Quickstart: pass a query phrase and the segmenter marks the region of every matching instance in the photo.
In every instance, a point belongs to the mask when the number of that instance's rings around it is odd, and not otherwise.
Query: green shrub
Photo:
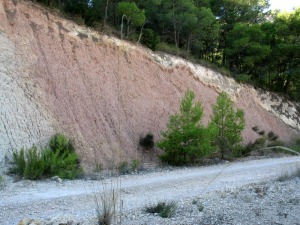
[[[160,40],[159,36],[151,29],[144,29],[142,39],[142,43],[154,51],[155,51],[157,44],[159,44]]]
[[[291,146],[290,148],[295,151],[300,153],[300,146]]]
[[[151,133],[147,133],[145,137],[140,137],[139,143],[142,147],[147,149],[148,150],[154,147],[154,135]]]
[[[10,167],[8,172],[12,174],[14,174],[18,176],[23,177],[26,165],[25,152],[23,147],[19,152],[17,151],[13,151],[12,156],[12,160],[11,167]]]
[[[56,175],[62,178],[69,179],[73,179],[79,176],[82,172],[79,163],[79,159],[68,139],[63,135],[59,134],[52,137],[49,143],[49,147],[45,147],[39,152],[36,146],[32,147],[25,152],[24,147],[18,152],[14,150],[12,159],[10,170],[9,168],[9,173],[17,175],[26,179],[35,180],[43,178],[51,177]]]
[[[11,163],[11,167],[9,168],[9,172],[10,174],[14,174],[20,177],[24,177],[26,179],[34,180],[41,179],[43,174],[44,168],[44,162],[41,157],[40,153],[38,151],[36,146],[33,146],[25,152],[25,151],[23,147],[19,152],[17,151],[13,151],[13,160]]]
[[[42,156],[45,163],[45,168],[44,170],[47,177],[55,176],[56,175],[62,178],[69,179],[73,179],[77,177],[81,174],[82,171],[80,167],[78,162],[79,162],[77,154],[74,152],[68,152],[70,151],[66,150],[63,152],[58,151],[54,151],[48,148],[49,149],[44,149]]]
[[[101,172],[103,169],[103,165],[101,163],[97,163],[95,167],[95,170],[93,171],[97,172]]]
[[[300,138],[299,138],[298,139],[297,138],[295,142],[296,144],[296,145],[300,146]]]
[[[195,93],[191,91],[187,91],[182,101],[181,102],[179,112],[171,116],[167,125],[167,130],[161,133],[163,138],[156,145],[165,152],[159,158],[164,162],[177,166],[194,163],[203,157],[210,154],[215,148],[213,141],[216,136],[217,130],[214,125],[208,125],[206,128],[202,123],[203,109],[200,102],[195,102]]]
[[[153,214],[157,213],[163,218],[170,218],[174,216],[177,205],[173,202],[168,203],[164,202],[160,202],[155,205],[151,206],[145,208],[145,212]]]
[[[244,74],[240,74],[235,77],[235,78],[238,82],[243,83],[249,83],[251,80],[251,76]]]
[[[139,161],[137,159],[133,159],[135,160],[132,160],[131,167],[132,165],[132,169],[133,171],[137,171],[139,166]]]
[[[63,154],[65,152],[73,152],[75,151],[74,147],[72,143],[65,135],[59,133],[52,136],[49,142],[49,146],[52,151],[55,152],[60,152],[58,153]]]
[[[119,173],[122,174],[126,174],[130,172],[129,169],[128,162],[126,161],[122,161],[124,162],[119,163],[118,168]]]
[[[26,153],[26,164],[23,176],[24,176],[25,179],[36,180],[41,179],[44,174],[44,170],[45,162],[41,156],[40,151],[39,153],[36,146],[31,147]]]

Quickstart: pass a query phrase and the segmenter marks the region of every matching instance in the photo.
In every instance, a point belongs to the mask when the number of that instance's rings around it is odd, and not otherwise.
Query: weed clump
[[[133,159],[135,160],[132,160],[131,164],[132,170],[136,172],[138,169],[139,165],[139,161],[137,159]]]
[[[130,169],[127,161],[122,161],[124,162],[120,162],[117,169],[118,169],[119,174],[128,174],[130,171]]]
[[[300,177],[300,168],[296,168],[295,170],[289,173],[287,173],[280,175],[277,179],[277,181],[282,182],[288,181],[298,177],[299,179]]]
[[[198,201],[194,199],[192,202],[192,204],[197,206],[198,211],[202,212],[204,209],[204,205],[200,202],[198,202]]]
[[[112,224],[113,217],[116,212],[117,197],[116,196],[114,190],[112,190],[108,193],[103,194],[105,193],[99,195],[95,195],[94,198],[96,205],[97,218],[98,222],[97,224],[100,225],[108,225]]]
[[[165,203],[167,202],[160,202],[155,205],[146,207],[145,210],[146,213],[155,214],[155,213],[159,214],[160,217],[165,218],[170,218],[174,216],[176,209],[177,205],[173,202]]]
[[[26,179],[35,180],[57,176],[67,179],[73,179],[77,177],[81,174],[82,170],[80,164],[79,159],[70,140],[61,134],[56,134],[51,138],[49,142],[49,146],[44,147],[40,152],[37,147],[33,146],[27,150],[23,148],[19,151],[13,151],[12,155],[12,159],[11,166],[9,169],[9,173],[22,177]]]

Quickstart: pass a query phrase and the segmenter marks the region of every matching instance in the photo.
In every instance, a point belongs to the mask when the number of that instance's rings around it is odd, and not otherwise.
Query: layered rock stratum
[[[290,141],[300,134],[300,105],[284,99],[275,94],[255,89],[249,86],[238,84],[234,80],[203,66],[192,63],[177,57],[156,53],[137,45],[108,36],[78,25],[30,1],[0,0],[0,163],[12,150],[46,143],[52,134],[62,132],[73,139],[84,165],[92,167],[99,163],[108,166],[116,161],[140,158],[138,142],[140,136],[152,131],[157,140],[161,131],[165,129],[169,116],[178,110],[181,98],[188,88],[196,92],[197,100],[201,101],[205,111],[204,124],[210,119],[211,106],[222,89],[230,95],[236,106],[245,111],[246,128],[243,134],[244,142],[253,141],[259,137],[252,129],[255,125],[266,132],[273,131],[284,141]]]

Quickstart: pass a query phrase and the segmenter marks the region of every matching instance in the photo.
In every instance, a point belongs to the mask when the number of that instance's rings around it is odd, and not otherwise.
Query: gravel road
[[[123,175],[119,179],[111,178],[99,181],[91,180],[64,181],[60,182],[48,180],[44,181],[29,181],[25,180],[17,182],[6,181],[6,187],[0,191],[0,224],[7,225],[16,224],[24,218],[31,218],[46,222],[62,220],[68,220],[79,221],[83,224],[95,224],[95,194],[111,190],[111,187],[118,188],[118,195],[123,205],[123,224],[238,224],[237,219],[241,220],[241,216],[235,219],[229,209],[233,209],[232,204],[236,207],[245,203],[254,204],[253,214],[256,219],[248,224],[266,224],[271,214],[268,218],[256,216],[262,214],[263,207],[272,209],[272,203],[267,206],[259,205],[262,199],[255,199],[259,190],[271,189],[270,195],[262,194],[276,200],[290,197],[294,194],[295,209],[289,209],[291,216],[287,216],[283,211],[281,216],[289,218],[288,223],[278,223],[282,224],[300,224],[299,206],[300,202],[299,178],[285,183],[274,181],[278,177],[300,167],[300,157],[284,157],[222,164],[213,166],[192,168],[184,168],[141,175]],[[161,201],[175,201],[178,206],[175,218],[163,219],[156,215],[146,215],[142,209],[146,206]],[[244,192],[243,196],[249,195],[249,199],[241,202],[229,203],[224,202],[225,196],[232,196],[228,199],[236,199]],[[191,201],[196,199],[203,201],[205,211],[198,213]],[[227,215],[218,216],[225,208]],[[215,213],[212,209],[220,211]],[[289,191],[283,190],[289,187]],[[243,221],[239,224],[247,224]],[[259,209],[255,210],[258,205]]]

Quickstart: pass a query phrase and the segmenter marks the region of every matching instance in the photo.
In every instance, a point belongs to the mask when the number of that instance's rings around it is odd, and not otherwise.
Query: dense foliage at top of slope
[[[54,0],[36,0],[52,7],[56,7],[82,23],[105,31],[109,27],[118,30],[117,35],[130,40],[140,42],[154,50],[162,50],[185,57],[191,57],[196,60],[206,60],[220,67],[227,68],[237,80],[251,83],[270,90],[286,94],[295,100],[300,100],[300,9],[288,13],[272,12],[268,11],[268,0],[146,0]]]

